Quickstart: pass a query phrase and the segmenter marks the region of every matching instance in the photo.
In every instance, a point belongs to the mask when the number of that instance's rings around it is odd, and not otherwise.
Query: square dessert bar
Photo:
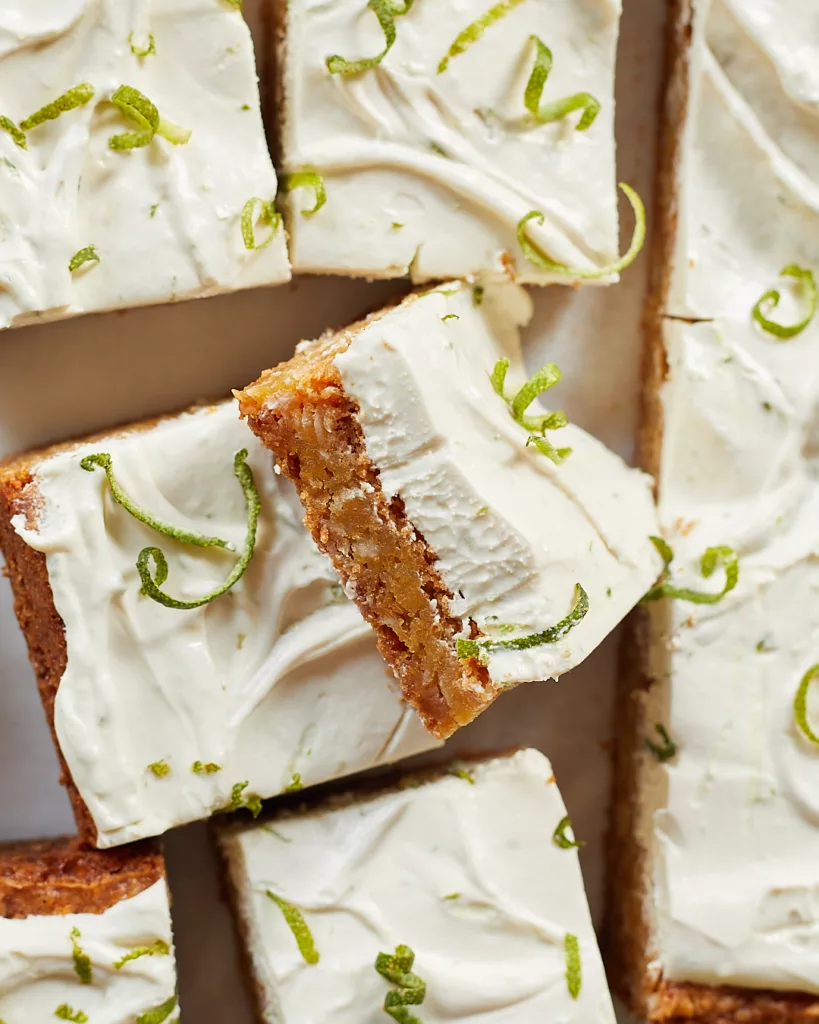
[[[277,49],[279,146],[284,175],[284,208],[294,268],[300,272],[347,274],[377,278],[411,275],[414,281],[455,278],[488,271],[533,283],[616,280],[618,224],[614,133],[614,74],[621,0],[545,0],[524,4],[517,0],[441,0],[437,4],[397,0],[288,0],[270,0]]]
[[[509,756],[459,765],[424,776],[408,776],[392,788],[375,792],[355,791],[320,804],[282,812],[255,824],[220,827],[220,843],[250,966],[261,1021],[271,1024],[331,1020],[336,1024],[371,1024],[390,1019],[438,1024],[561,1022],[565,1024],[613,1024],[614,1014],[591,921],[571,827],[548,760],[536,750],[521,750]]]
[[[318,552],[301,523],[301,510],[292,485],[274,473],[273,459],[240,420],[233,400],[16,459],[0,467],[0,536],[17,608],[82,835],[102,848],[161,833],[175,825],[241,806],[258,812],[260,799],[415,753],[436,743],[402,700],[377,651],[373,632],[344,594],[328,560]]]
[[[550,363],[527,381],[520,355],[517,328],[531,317],[531,303],[524,290],[510,283],[474,287],[458,282],[417,295],[350,328],[303,345],[292,360],[270,370],[240,395],[240,407],[253,429],[276,456],[279,469],[296,482],[315,543],[331,556],[349,594],[378,632],[380,649],[429,729],[443,738],[478,715],[503,689],[524,681],[556,678],[585,659],[647,590],[662,568],[650,537],[657,529],[649,479],[557,412],[546,413],[535,397],[560,380],[559,369]]]
[[[7,1024],[36,1024],[57,1019],[96,1024],[160,1024],[178,1020],[175,963],[168,892],[162,855],[151,844],[138,844],[121,850],[100,852],[81,848],[73,838],[0,845],[0,1018]]]
[[[626,641],[618,728],[617,785],[611,850],[610,978],[636,1015],[655,1024],[805,1024],[819,1020],[819,644],[819,479],[816,459],[819,398],[819,334],[815,282],[819,269],[819,122],[811,111],[817,88],[816,4],[681,0],[670,9],[671,54],[660,168],[654,279],[647,312],[643,464],[659,481],[659,517],[670,560],[661,590],[667,596],[642,608]]]
[[[271,206],[278,186],[263,131],[252,40],[238,5],[219,0],[160,0],[136,6],[116,0],[67,0],[59,3],[15,3],[3,28],[3,59],[0,68],[0,220],[4,225],[0,254],[0,328],[81,313],[196,297],[287,280],[290,276],[284,233]]]

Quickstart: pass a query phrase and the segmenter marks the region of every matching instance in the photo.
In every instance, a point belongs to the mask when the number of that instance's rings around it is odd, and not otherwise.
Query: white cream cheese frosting
[[[524,751],[469,767],[473,781],[453,775],[345,805],[277,818],[267,824],[228,828],[222,839],[256,978],[262,992],[264,1019],[277,1024],[361,1024],[388,1019],[382,1005],[391,986],[374,968],[377,955],[407,944],[415,954],[413,972],[427,984],[423,1004],[407,1008],[427,1024],[529,1024],[536,1020],[565,1024],[613,1024],[614,1016],[586,900],[576,849],[558,848],[552,834],[566,814],[548,759],[535,750]],[[310,932],[320,961],[306,964],[278,905],[267,896],[268,891],[299,909]],[[567,978],[566,935],[577,938],[581,988],[573,999]]]
[[[414,281],[460,277],[480,271],[510,274],[527,283],[568,282],[571,277],[546,273],[526,260],[516,240],[516,225],[531,209],[543,212],[544,225],[529,221],[526,233],[554,260],[594,271],[616,259],[618,232],[614,133],[614,72],[621,0],[528,0],[489,26],[482,38],[451,59],[443,74],[436,70],[456,37],[491,8],[490,0],[449,0],[436,4],[413,3],[408,13],[395,17],[396,41],[378,66],[354,75],[330,74],[325,62],[333,54],[352,60],[380,53],[385,43],[375,12],[362,0],[294,0],[287,4],[286,29],[280,54],[283,70],[282,158],[285,171],[316,170],[326,182],[327,202],[314,216],[301,213],[314,205],[311,190],[295,189],[285,200],[293,266],[299,271],[389,277],[411,274]],[[576,132],[579,112],[541,126],[529,121],[523,93],[535,59],[534,34],[552,51],[553,65],[541,98],[546,104],[583,91],[600,102],[600,112],[589,130]]]
[[[715,606],[666,601],[656,608],[656,629],[667,630],[654,648],[656,691],[650,715],[666,725],[679,753],[656,771],[663,796],[653,826],[656,966],[670,979],[819,993],[819,751],[796,726],[793,703],[802,675],[819,660],[819,432],[819,320],[790,341],[781,341],[754,324],[750,311],[766,290],[780,288],[783,300],[767,315],[784,324],[800,320],[805,304],[778,273],[791,262],[819,273],[819,143],[816,3],[799,0],[723,0],[697,8],[694,66],[697,74],[686,132],[680,244],[670,313],[702,322],[667,321],[666,336],[669,372],[662,394],[665,420],[660,481],[660,516],[680,580],[697,589],[716,589],[698,575],[698,559],[708,545],[730,545],[739,555],[739,586]],[[808,722],[819,732],[819,692],[808,692]]]
[[[168,894],[165,881],[161,879],[137,895],[119,902],[99,914],[35,915],[17,919],[0,918],[0,1018],[7,1024],[34,1024],[59,1019],[83,1020],[93,1024],[131,1024],[160,1007],[167,1009],[167,1016],[154,1015],[150,1020],[179,1021],[176,999],[176,972]],[[76,945],[90,961],[90,983],[83,983],[75,968],[74,953]],[[118,968],[114,965],[141,947],[157,947],[164,952],[134,957]],[[71,1011],[70,1016],[55,1013],[63,1007]]]
[[[0,130],[0,327],[84,312],[183,299],[287,280],[290,275],[283,230],[265,249],[246,250],[239,221],[245,203],[254,196],[270,202],[278,189],[262,126],[252,40],[239,10],[224,0],[37,0],[5,0],[0,11],[0,113],[17,124],[79,83],[90,83],[95,92],[91,102],[27,132],[25,150],[16,145],[10,133]],[[139,129],[109,102],[120,85],[132,86],[149,98],[164,118],[192,131],[188,143],[176,146],[158,135],[144,148],[116,152],[107,145],[111,136]],[[68,264],[78,251],[94,245],[100,258],[71,273]],[[140,58],[130,48],[149,49],[151,38],[156,52]],[[256,240],[263,241],[270,228],[259,225]]]
[[[515,650],[496,650],[489,654],[488,669],[492,680],[503,685],[558,677],[584,659],[631,609],[656,579],[662,563],[648,538],[658,530],[649,479],[573,424],[548,433],[553,444],[573,450],[560,466],[526,443],[529,432],[514,420],[505,401],[493,389],[489,376],[499,358],[511,360],[506,389],[513,395],[525,379],[517,329],[531,317],[531,300],[517,284],[487,286],[479,306],[469,285],[447,285],[385,314],[355,333],[351,345],[334,359],[346,392],[356,400],[368,456],[377,468],[385,495],[401,497],[408,518],[437,555],[436,568],[453,596],[450,612],[463,621],[466,636],[470,619],[486,634],[500,640],[541,632],[563,620],[573,607],[576,583],[588,593],[589,610],[584,619],[559,641]],[[559,401],[560,386],[546,394],[546,402]]]
[[[319,553],[301,522],[301,510],[291,484],[275,475],[271,457],[240,420],[234,403],[229,401],[61,452],[37,464],[32,485],[41,505],[34,523],[16,515],[13,526],[29,545],[44,553],[55,606],[65,625],[68,663],[55,697],[55,725],[60,748],[98,831],[98,846],[107,847],[162,833],[170,827],[206,816],[229,803],[234,785],[247,782],[242,795],[274,796],[292,784],[296,775],[305,786],[396,759],[438,745],[402,700],[376,649],[374,634],[343,594],[328,560]],[[261,500],[261,518],[253,557],[243,578],[225,595],[193,611],[168,608],[141,594],[135,559],[144,547],[157,545],[167,554],[170,572],[164,590],[185,601],[209,593],[226,578],[238,556],[226,551],[183,544],[156,533],[113,502],[103,471],[84,472],[79,461],[91,452],[110,452],[115,477],[130,497],[154,515],[183,528],[220,537],[242,550],[246,529],[243,493],[233,474],[233,454],[246,447]],[[195,762],[220,766],[218,772],[193,772]],[[148,767],[154,763],[171,770],[160,776]]]

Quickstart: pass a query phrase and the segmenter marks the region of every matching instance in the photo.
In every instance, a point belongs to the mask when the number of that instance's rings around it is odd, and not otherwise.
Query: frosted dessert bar
[[[285,281],[290,277],[284,232],[272,204],[278,187],[263,131],[252,40],[238,4],[217,0],[163,0],[135,5],[112,0],[66,0],[60,3],[12,3],[0,27],[2,39],[0,134],[0,328],[86,312],[165,302]]]
[[[176,990],[176,973],[168,892],[162,856],[151,846],[141,844],[121,850],[101,852],[81,849],[74,840],[61,839],[0,845],[0,1018],[9,1024],[46,1022],[58,1019],[93,1024],[161,1024],[179,1020]]]
[[[657,529],[649,480],[556,411],[546,412],[535,399],[561,379],[559,369],[550,363],[527,381],[520,356],[518,328],[531,317],[531,302],[524,290],[510,283],[474,287],[456,283],[414,296],[349,328],[302,345],[293,359],[270,370],[239,395],[241,410],[258,436],[275,454],[279,470],[296,483],[314,540],[331,557],[348,593],[378,632],[380,650],[429,729],[443,738],[475,717],[505,688],[525,681],[556,678],[585,659],[647,590],[662,567],[650,537]]]
[[[815,41],[816,5],[793,0],[771,5],[759,0],[676,3],[672,12],[672,53],[661,174],[661,220],[648,318],[643,464],[659,478],[659,516],[671,560],[663,592],[633,624],[620,699],[618,788],[612,864],[611,978],[642,1020],[793,1024],[819,1020],[819,715],[819,561],[819,484],[816,471],[819,346],[815,276],[819,269],[819,129],[814,106],[819,80]]]
[[[341,0],[330,5],[316,0],[269,0],[275,24],[280,156],[285,174],[282,202],[296,271],[385,278],[410,275],[415,282],[489,272],[533,283],[617,280],[618,221],[614,133],[614,75],[621,0],[544,0],[524,5],[518,0],[447,0],[434,4],[397,0]]]
[[[17,459],[0,467],[0,538],[23,629],[82,835],[102,848],[152,835],[219,810],[244,807],[258,814],[260,799],[389,761],[435,745],[411,709],[405,706],[376,649],[374,634],[342,591],[328,560],[318,552],[300,522],[301,511],[292,485],[275,474],[271,457],[241,421],[232,400]]]
[[[262,1021],[278,1024],[325,1020],[348,1024],[394,1019],[435,1024],[477,1024],[494,1019],[510,1024],[529,1024],[536,1020],[581,1024],[613,1024],[614,1016],[586,900],[573,833],[548,760],[536,750],[522,750],[508,756],[403,780],[390,790],[349,793],[325,803],[277,813],[261,823],[220,828],[220,839]]]

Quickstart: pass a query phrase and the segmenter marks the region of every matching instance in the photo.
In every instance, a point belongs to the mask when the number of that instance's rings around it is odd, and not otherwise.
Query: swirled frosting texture
[[[351,77],[328,72],[326,58],[337,53],[349,59],[376,55],[385,45],[375,14],[360,0],[295,0],[287,5],[287,27],[282,53],[284,94],[283,163],[288,173],[310,167],[324,175],[328,203],[312,217],[299,212],[313,205],[312,195],[299,189],[286,200],[292,259],[297,270],[389,277],[410,273],[415,281],[463,276],[477,271],[512,272],[521,280],[541,283],[568,278],[544,273],[526,261],[515,239],[516,222],[534,208],[546,215],[542,228],[531,222],[526,231],[554,259],[592,269],[612,261],[617,247],[617,204],[614,175],[614,69],[621,0],[527,0],[490,26],[481,40],[453,59],[444,73],[435,72],[456,36],[492,6],[487,0],[447,0],[438,4],[415,3],[407,14],[396,18],[397,41],[377,67]],[[602,106],[589,131],[574,131],[579,114],[540,127],[527,122],[523,92],[534,61],[533,33],[553,51],[554,64],[543,94],[544,103],[582,91],[593,94]]]
[[[505,389],[513,395],[525,380],[517,329],[531,317],[531,302],[523,288],[506,282],[486,287],[479,307],[469,286],[448,284],[398,308],[356,332],[349,347],[335,359],[347,393],[357,401],[368,456],[379,471],[384,494],[399,497],[409,519],[437,555],[436,567],[452,595],[450,612],[462,620],[466,634],[471,619],[485,635],[501,640],[544,631],[570,614],[579,582],[590,597],[588,615],[559,641],[517,649],[499,649],[489,654],[488,669],[493,680],[503,685],[558,677],[584,659],[607,635],[655,581],[661,561],[648,538],[658,529],[649,480],[580,428],[571,424],[549,434],[553,444],[574,449],[559,467],[527,442],[529,432],[512,418],[507,403],[492,389],[490,373],[503,356],[511,362]],[[559,386],[544,397],[550,406],[559,399]]]
[[[678,746],[679,756],[661,769],[668,797],[655,817],[657,956],[667,978],[819,992],[819,753],[794,726],[793,699],[804,671],[819,660],[819,448],[819,320],[785,343],[754,325],[750,310],[765,291],[779,286],[783,301],[769,316],[788,324],[800,319],[800,303],[779,271],[792,262],[819,273],[819,144],[816,6],[796,0],[724,0],[699,7],[695,48],[696,83],[686,132],[683,217],[671,313],[705,322],[667,321],[669,376],[663,391],[665,419],[659,513],[682,579],[705,590],[695,565],[707,545],[728,544],[740,554],[740,581],[737,589],[716,605],[671,604],[668,635],[655,651],[657,676],[666,679],[656,711]],[[819,693],[809,694],[808,721],[819,731]]]
[[[100,914],[74,914],[62,916],[31,916],[19,919],[0,919],[0,1019],[10,1024],[56,1021],[55,1011],[64,1006],[91,1024],[132,1024],[137,1018],[175,998],[176,972],[168,894],[165,880],[160,880],[139,894],[117,903]],[[83,985],[73,963],[74,941],[90,960],[91,982]],[[117,969],[114,964],[139,947],[152,947],[158,942],[164,943],[170,952],[139,956]],[[167,1022],[178,1021],[178,1010],[168,1010]]]
[[[90,103],[27,132],[27,150],[19,149],[8,132],[0,131],[0,327],[24,324],[36,319],[188,298],[289,279],[289,270],[283,230],[263,251],[245,249],[239,219],[244,205],[254,195],[270,201],[278,188],[263,133],[251,35],[238,10],[221,0],[74,0],[39,2],[5,0],[0,11],[0,113],[18,123],[80,82],[89,82],[96,92]],[[155,104],[163,117],[193,131],[188,144],[176,146],[158,136],[146,147],[118,153],[107,146],[111,135],[138,129],[107,101],[123,83],[139,90]],[[70,273],[72,255],[94,244],[101,260]],[[141,59],[131,52],[130,33],[136,47],[147,48],[149,36],[154,36],[156,53]]]
[[[318,552],[301,522],[301,510],[291,485],[274,474],[271,458],[240,421],[233,402],[189,413],[45,459],[35,470],[33,486],[42,503],[36,523],[27,525],[19,515],[13,524],[29,545],[44,552],[55,605],[65,625],[68,660],[54,703],[57,737],[73,779],[97,826],[99,846],[119,845],[207,815],[226,805],[236,782],[248,782],[245,793],[269,797],[287,788],[297,773],[305,786],[414,753],[437,744],[399,697],[375,647],[374,634],[342,592],[328,560]],[[102,471],[84,472],[79,462],[89,452],[110,452],[117,480],[135,501],[167,522],[228,540],[240,551],[246,534],[242,491],[232,473],[234,452],[245,447],[263,504],[254,556],[244,577],[231,591],[206,606],[191,610],[169,609],[142,595],[135,562],[142,547],[157,545],[168,555],[170,573],[164,590],[185,601],[210,592],[228,576],[237,555],[178,543],[156,533],[113,502]],[[221,766],[210,774],[191,770],[196,761]],[[164,761],[171,771],[158,777],[148,765]]]
[[[280,1024],[359,1024],[382,1019],[384,997],[391,987],[374,969],[377,954],[405,943],[415,952],[414,972],[427,983],[424,1005],[410,1008],[427,1024],[529,1024],[534,1020],[584,1024],[613,1024],[613,1011],[587,905],[576,850],[555,846],[551,834],[566,813],[548,760],[536,750],[526,750],[472,767],[474,782],[447,774],[436,781],[329,810],[276,819],[268,826],[232,829],[222,838],[261,992],[266,1020]],[[321,958],[316,966],[304,963],[278,906],[265,895],[269,890],[301,909]],[[578,999],[572,999],[567,986],[564,943],[567,932],[578,938],[582,979]]]

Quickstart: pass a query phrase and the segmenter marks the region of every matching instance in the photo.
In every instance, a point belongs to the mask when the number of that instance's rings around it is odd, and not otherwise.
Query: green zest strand
[[[795,278],[806,301],[807,312],[804,318],[792,325],[783,325],[767,318],[766,313],[777,306],[781,297],[779,290],[775,289],[768,290],[757,302],[752,309],[753,318],[763,330],[781,340],[789,340],[801,333],[810,323],[817,311],[817,288],[812,271],[791,263],[780,272],[780,277]]]
[[[299,909],[267,889],[266,893],[269,899],[273,901],[279,908],[296,941],[300,953],[307,964],[314,965],[319,962],[320,955],[315,946],[311,931]]]
[[[481,38],[486,29],[502,18],[524,0],[501,0],[495,4],[480,17],[474,21],[458,34],[446,54],[439,63],[437,70],[438,75],[445,72],[451,59],[462,53]]]
[[[84,953],[78,941],[81,936],[80,930],[75,927],[70,932],[72,947],[72,958],[74,970],[82,985],[83,984],[91,984],[92,980],[92,966],[90,957]]]
[[[27,150],[27,141],[24,133],[12,120],[5,116],[0,115],[0,128],[10,135],[14,143],[23,150]]]
[[[510,363],[507,357],[497,361],[490,376],[493,389],[506,401],[513,419],[531,433],[526,443],[527,446],[533,445],[556,464],[562,463],[572,452],[571,448],[555,448],[545,437],[546,430],[563,428],[569,423],[565,413],[559,411],[537,416],[528,416],[526,411],[533,401],[547,390],[556,385],[562,378],[561,370],[553,363],[547,364],[530,377],[514,396],[510,397],[505,394],[505,382]]]
[[[646,234],[646,217],[644,204],[635,190],[625,183],[620,183],[620,187],[631,204],[635,217],[635,224],[631,242],[625,254],[614,262],[602,268],[592,269],[577,267],[555,261],[546,256],[535,244],[528,239],[525,229],[527,223],[532,220],[542,225],[545,217],[541,211],[532,210],[522,218],[517,227],[517,239],[525,258],[536,267],[548,272],[585,280],[598,279],[618,273],[628,267],[634,260],[642,248]]]
[[[144,1013],[138,1016],[136,1024],[163,1024],[175,1009],[177,1004],[177,996],[173,996],[158,1006],[148,1010]]]
[[[584,110],[582,115],[575,127],[575,131],[585,131],[593,124],[600,110],[600,103],[589,93],[581,92],[541,106],[540,102],[545,84],[551,71],[553,60],[551,50],[536,36],[531,34],[530,39],[534,44],[536,49],[534,65],[525,89],[524,102],[527,109],[539,124],[554,122],[577,110]]]
[[[677,753],[677,746],[671,738],[663,724],[657,723],[654,728],[661,741],[659,744],[654,742],[650,739],[646,738],[645,743],[646,747],[656,759],[658,762],[663,763],[673,759]]]
[[[234,473],[243,489],[247,511],[247,533],[243,550],[234,568],[225,581],[211,593],[190,601],[183,601],[169,595],[160,589],[168,577],[168,562],[162,550],[156,547],[146,547],[139,553],[136,565],[142,584],[142,592],[166,607],[185,610],[203,606],[230,590],[242,577],[253,555],[260,510],[260,500],[251,469],[246,462],[248,451],[243,449],[236,453],[234,460]],[[113,474],[110,453],[94,453],[82,459],[80,464],[83,469],[91,471],[97,466],[104,468],[114,499],[135,518],[162,534],[178,541],[204,547],[218,547],[233,551],[232,546],[219,538],[205,536],[164,522],[151,515],[130,499],[118,484]],[[151,562],[155,567],[155,578],[151,571]]]
[[[298,187],[306,187],[314,189],[315,195],[314,207],[301,210],[302,216],[311,216],[318,212],[325,204],[327,199],[325,184],[320,174],[313,170],[306,170],[286,175],[282,183],[283,191],[289,192]]]
[[[116,970],[120,970],[125,964],[129,962],[145,956],[166,955],[170,955],[170,946],[165,940],[159,939],[150,946],[140,946],[133,949],[113,964]]]
[[[667,597],[699,604],[714,604],[721,600],[725,595],[736,587],[739,577],[738,557],[733,549],[724,545],[708,547],[700,558],[700,569],[704,578],[709,579],[719,565],[725,569],[725,581],[721,591],[714,593],[699,592],[686,588],[675,587],[670,580],[670,564],[673,559],[673,552],[669,545],[661,538],[653,536],[649,538],[663,559],[664,565],[663,572],[658,583],[647,592],[641,600],[647,602]]]
[[[574,1001],[578,998],[582,987],[582,969],[578,939],[576,935],[567,932],[564,939],[564,948],[566,967],[565,975],[569,994]]]
[[[74,1024],[87,1024],[89,1019],[86,1013],[81,1010],[75,1010],[68,1004],[65,1003],[60,1005],[53,1015],[59,1019],[74,1022]]]
[[[148,34],[148,46],[143,48],[134,43],[134,34],[133,31],[129,34],[129,44],[132,54],[140,58],[156,54],[155,38],[152,34]]]
[[[88,262],[100,262],[100,258],[95,246],[92,245],[79,250],[71,259],[68,266],[69,272],[72,273]]]
[[[243,809],[249,810],[254,818],[258,818],[262,810],[262,805],[261,798],[255,793],[244,794],[249,784],[248,780],[234,784],[231,791],[231,797],[229,802],[221,813],[231,813]]]
[[[207,775],[216,773],[222,770],[222,766],[212,762],[203,763],[202,761],[198,760],[192,764],[191,769],[192,772],[198,774],[205,774]]]
[[[114,135],[109,138],[108,147],[116,151],[124,151],[148,146],[157,134],[161,135],[173,144],[178,145],[187,143],[192,133],[189,129],[183,128],[161,118],[157,108],[145,95],[131,86],[121,85],[113,94],[110,102],[121,112],[123,116],[138,125],[139,131]]]
[[[585,845],[584,843],[575,839],[570,839],[566,834],[567,828],[572,828],[569,816],[565,815],[560,821],[554,830],[552,838],[555,845],[563,849],[579,848]]]
[[[58,119],[62,114],[86,105],[95,96],[95,91],[92,85],[86,82],[72,88],[21,122],[20,129],[26,132],[48,121]]]
[[[102,468],[105,472],[112,496],[131,516],[158,532],[177,541],[206,548],[217,547],[233,551],[233,546],[218,537],[209,537],[166,522],[154,516],[131,499],[119,484],[114,475],[111,455],[107,453],[93,453],[83,458],[80,463],[82,469],[92,473],[96,467]]]
[[[819,677],[819,663],[809,668],[802,678],[794,699],[794,714],[797,725],[805,737],[814,744],[819,745],[819,737],[810,726],[807,716],[807,700],[809,688],[813,680]]]
[[[577,582],[574,593],[574,606],[567,616],[555,625],[541,632],[504,640],[498,640],[487,638],[477,640],[460,638],[456,640],[456,655],[461,659],[472,657],[480,659],[481,653],[502,650],[522,650],[537,646],[558,642],[586,617],[589,607],[588,596],[583,587]]]
[[[241,216],[241,231],[245,248],[249,250],[260,250],[265,248],[271,243],[278,232],[281,222],[281,215],[276,211],[274,202],[265,200],[258,197],[253,197],[246,202],[243,208]],[[257,203],[261,205],[259,220],[261,224],[271,227],[271,231],[261,244],[256,242],[254,228],[254,216]]]
[[[384,1011],[400,1024],[422,1024],[419,1018],[413,1015],[406,1007],[423,1004],[426,993],[426,983],[412,972],[415,956],[411,948],[405,945],[398,945],[394,954],[379,953],[375,962],[375,969],[387,980],[397,987],[386,994],[383,1006]]]
[[[385,47],[380,53],[373,57],[350,61],[339,55],[331,55],[326,58],[326,66],[331,74],[352,75],[374,68],[380,63],[395,43],[396,35],[395,18],[407,14],[411,8],[413,0],[407,0],[403,3],[397,3],[393,0],[368,0],[368,8],[374,12],[385,37]]]

